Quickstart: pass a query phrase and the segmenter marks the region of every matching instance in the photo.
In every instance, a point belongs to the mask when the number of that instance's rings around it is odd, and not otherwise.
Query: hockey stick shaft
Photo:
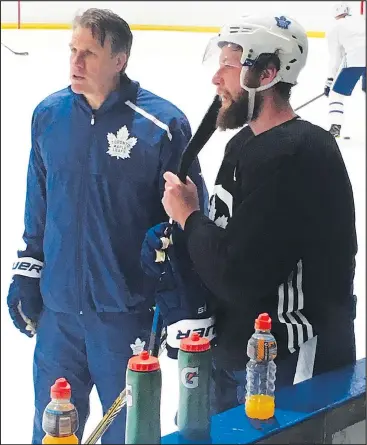
[[[182,182],[186,183],[186,176],[191,165],[194,160],[216,130],[216,122],[219,110],[221,105],[221,101],[218,95],[216,95],[211,104],[194,135],[191,139],[183,152],[179,163],[177,175]],[[165,236],[169,237],[170,233],[172,230],[173,221],[170,217],[170,225]]]
[[[115,418],[126,404],[126,387],[118,396],[102,419],[84,443],[87,444],[96,444],[100,438],[108,428]]]
[[[181,181],[185,183],[187,173],[192,163],[201,150],[203,148],[214,132],[216,128],[216,120],[221,104],[220,98],[217,94],[206,113],[193,137],[192,137],[182,154],[178,168],[178,176]]]
[[[154,314],[149,342],[148,348],[149,354],[154,356],[158,356],[160,343],[158,345],[157,339],[157,335],[158,331],[160,333],[159,338],[160,338],[162,330],[162,321],[160,315],[160,310],[158,305],[155,306]]]
[[[96,444],[97,442],[109,427],[126,404],[126,387],[118,396],[96,427],[84,443],[85,444]],[[165,340],[163,340],[159,349],[158,347],[157,354],[158,358],[162,354],[165,349]],[[156,316],[159,317],[160,313]]]
[[[26,52],[18,52],[13,50],[9,47],[3,43],[1,42],[2,45],[11,52],[15,55],[29,55],[29,53],[25,51]]]
[[[308,105],[313,102],[322,97],[326,94],[323,93],[319,95],[308,101],[302,105],[294,109],[294,111],[297,111]]]

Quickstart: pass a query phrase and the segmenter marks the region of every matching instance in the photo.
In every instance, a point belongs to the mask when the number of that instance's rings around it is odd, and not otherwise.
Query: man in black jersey
[[[217,120],[217,127],[224,130],[244,127],[228,142],[210,202],[209,217],[200,213],[195,184],[189,179],[185,185],[171,172],[165,172],[166,188],[162,202],[168,215],[183,228],[190,256],[196,271],[213,295],[211,303],[216,313],[217,347],[213,348],[214,361],[215,411],[222,411],[243,402],[247,343],[254,330],[254,320],[261,312],[268,312],[272,319],[272,331],[278,343],[277,372],[277,387],[294,384],[351,362],[355,360],[354,324],[356,299],[353,295],[353,283],[357,248],[353,194],[347,171],[335,140],[327,131],[299,118],[289,104],[290,92],[307,60],[308,44],[305,30],[291,17],[279,16],[247,16],[224,28],[210,43],[206,54],[218,53],[220,67],[212,79],[223,102]]]

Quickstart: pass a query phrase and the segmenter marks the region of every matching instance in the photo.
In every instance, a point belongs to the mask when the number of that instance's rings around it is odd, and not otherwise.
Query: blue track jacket
[[[112,93],[97,111],[93,111],[82,95],[74,94],[70,87],[50,95],[35,108],[32,121],[32,142],[27,181],[24,240],[27,248],[18,252],[18,258],[13,267],[14,277],[9,291],[27,298],[36,298],[35,293],[40,292],[45,305],[55,311],[67,313],[81,313],[88,308],[101,312],[130,312],[154,303],[154,281],[142,271],[140,264],[140,249],[146,231],[155,224],[167,220],[161,201],[164,189],[163,172],[176,171],[180,157],[191,136],[190,124],[184,114],[171,103],[144,89],[123,75],[120,90]],[[193,163],[189,174],[198,187],[202,205],[207,201],[207,193],[197,160]]]

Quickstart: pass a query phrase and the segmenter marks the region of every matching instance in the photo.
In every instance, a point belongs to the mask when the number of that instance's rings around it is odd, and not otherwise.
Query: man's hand
[[[164,195],[162,201],[163,206],[168,216],[178,223],[183,228],[188,217],[195,211],[200,209],[198,194],[196,184],[187,176],[185,185],[177,176],[171,172],[166,172],[163,176],[166,181]]]
[[[12,297],[8,302],[8,307],[9,313],[16,328],[22,333],[23,333],[29,337],[33,337],[36,333],[37,323],[29,318],[25,313],[23,309],[21,299],[17,300],[16,297]],[[36,318],[36,316],[33,317]]]

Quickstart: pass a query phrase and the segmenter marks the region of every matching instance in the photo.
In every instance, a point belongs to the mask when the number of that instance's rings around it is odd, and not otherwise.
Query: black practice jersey
[[[254,320],[262,312],[268,312],[272,319],[272,331],[278,343],[278,358],[284,357],[312,337],[341,328],[344,321],[354,319],[353,282],[357,247],[353,193],[347,171],[336,141],[327,131],[297,117],[256,136],[247,125],[228,142],[210,202],[209,218],[198,212],[191,214],[184,226],[190,255],[201,278],[214,295],[212,303],[217,317],[218,346],[215,353],[229,366],[242,368],[247,361],[246,350],[247,342],[254,331]]]

